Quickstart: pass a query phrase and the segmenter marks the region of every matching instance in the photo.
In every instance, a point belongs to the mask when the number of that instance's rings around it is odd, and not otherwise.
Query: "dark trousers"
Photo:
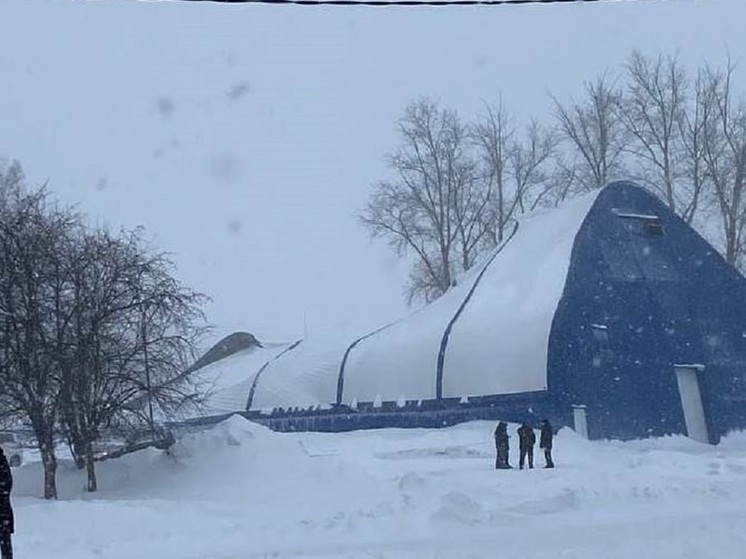
[[[497,451],[495,469],[510,469],[511,467],[508,460],[508,449],[504,448],[498,448]]]
[[[553,468],[554,466],[551,453],[551,447],[546,447],[544,449],[545,463],[546,461],[545,467],[548,468]]]
[[[522,446],[520,449],[519,468],[523,469],[525,462],[526,456],[528,459],[528,467],[533,469],[534,465],[534,461],[533,446],[523,448]]]
[[[0,557],[3,559],[12,559],[13,555],[11,537],[11,533],[3,530],[0,534]]]

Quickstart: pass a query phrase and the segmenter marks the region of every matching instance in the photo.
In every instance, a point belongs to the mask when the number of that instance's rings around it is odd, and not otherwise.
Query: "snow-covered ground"
[[[58,502],[46,502],[36,496],[40,493],[40,465],[33,462],[15,471],[16,547],[18,558],[182,559],[199,558],[230,559],[301,557],[348,558],[457,558],[482,557],[537,558],[742,558],[746,544],[746,434],[733,434],[715,448],[680,437],[629,442],[588,442],[564,428],[555,441],[556,470],[493,470],[492,423],[475,422],[441,430],[384,430],[338,434],[278,434],[236,416],[205,432],[184,437],[170,452],[146,451],[99,464],[101,492],[91,495],[83,492],[84,476],[65,461],[60,466]]]

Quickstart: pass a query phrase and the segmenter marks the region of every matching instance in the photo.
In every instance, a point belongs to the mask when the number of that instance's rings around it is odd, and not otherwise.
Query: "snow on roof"
[[[575,237],[598,192],[571,201],[558,210],[521,221],[516,235],[488,267],[473,297],[454,326],[446,353],[443,377],[443,396],[514,393],[547,389],[546,369],[549,334],[553,317],[564,288]]]
[[[204,407],[204,412],[209,415],[225,413],[244,410],[251,385],[256,374],[263,364],[272,359],[289,344],[265,344],[264,347],[251,347],[233,354],[199,369],[192,377],[196,378],[201,388],[207,391],[208,395]]]
[[[616,209],[612,209],[613,213],[619,217],[624,218],[636,219],[647,220],[660,220],[659,216],[651,214],[644,214],[625,212],[620,211]]]
[[[445,329],[470,289],[472,282],[463,280],[435,301],[362,341],[351,352],[345,367],[343,403],[350,403],[354,397],[358,401],[372,401],[378,396],[387,401],[396,400],[402,396],[406,398],[431,399],[435,397],[436,380],[435,375],[440,343]]]
[[[258,370],[266,364],[257,380],[251,409],[306,407],[336,402],[339,376],[344,361],[342,403],[431,399],[436,397],[438,358],[446,329],[456,314],[445,349],[442,371],[442,397],[455,397],[546,390],[546,365],[549,334],[554,313],[563,291],[575,236],[599,192],[595,192],[568,202],[558,209],[524,217],[511,240],[464,276],[458,284],[437,300],[406,317],[362,338],[358,342],[343,335],[304,340],[294,348],[287,346],[255,351],[252,355],[243,352],[204,369],[211,373],[219,371],[219,388],[211,400],[212,409],[222,411],[243,410]]]
[[[350,341],[345,337],[325,336],[320,338],[309,338],[270,363],[262,373],[258,383],[252,405],[252,409],[260,409],[264,407],[296,407],[305,408],[335,402],[337,375],[342,356]]]

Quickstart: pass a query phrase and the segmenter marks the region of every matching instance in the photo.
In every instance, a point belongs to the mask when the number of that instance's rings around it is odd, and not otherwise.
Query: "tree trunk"
[[[76,467],[80,470],[86,467],[86,461],[85,456],[73,450],[75,446],[74,444],[71,448],[71,453],[75,463]]]
[[[73,459],[75,464],[78,469],[82,469],[86,467],[85,456],[80,450],[79,438],[72,434],[68,436],[68,445]]]
[[[93,448],[92,442],[88,442],[86,446],[85,459],[87,474],[87,491],[93,492],[97,491],[97,481],[95,467]]]
[[[57,499],[56,476],[57,462],[54,450],[54,443],[52,437],[47,438],[49,439],[40,444],[40,449],[42,461],[44,469],[44,499]]]

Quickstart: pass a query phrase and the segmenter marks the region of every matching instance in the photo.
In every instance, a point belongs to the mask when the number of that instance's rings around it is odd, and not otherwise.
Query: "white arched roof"
[[[501,394],[545,390],[547,386],[547,370],[548,342],[553,316],[563,292],[575,236],[596,197],[595,193],[571,201],[561,209],[521,221],[519,228],[514,237],[487,268],[472,298],[454,325],[445,356],[443,379],[443,397],[487,394]]]

